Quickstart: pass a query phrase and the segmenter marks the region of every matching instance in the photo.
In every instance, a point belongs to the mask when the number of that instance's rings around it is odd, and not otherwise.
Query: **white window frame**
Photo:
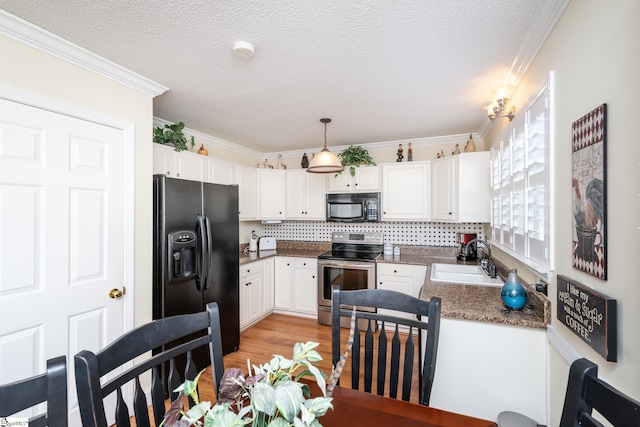
[[[543,278],[548,278],[548,274],[554,269],[554,221],[553,214],[555,161],[554,156],[554,129],[553,72],[548,77],[532,95],[502,135],[491,147],[491,177],[492,195],[491,230],[492,244],[509,255],[526,265]],[[528,158],[516,165],[512,161],[512,150],[517,138],[524,138],[528,144],[530,124],[534,118],[530,116],[531,110],[541,98],[546,98],[546,109],[548,122],[545,126],[544,141],[544,219],[544,236],[542,241],[544,246],[544,260],[536,259],[530,256],[534,244],[540,239],[529,239],[529,234],[533,235],[532,225],[534,217],[530,217],[530,212],[534,210],[527,203],[534,187],[528,179],[520,179],[514,189],[514,176],[522,176],[529,177]],[[514,211],[514,196],[517,190],[524,190],[525,207],[519,215]],[[513,224],[524,225],[524,232],[517,233]],[[517,126],[524,131],[515,136]]]

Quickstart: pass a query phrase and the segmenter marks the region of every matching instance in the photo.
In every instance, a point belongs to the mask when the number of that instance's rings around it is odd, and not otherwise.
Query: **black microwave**
[[[342,193],[338,194],[326,194],[326,220],[329,222],[376,222],[380,221],[380,193]]]

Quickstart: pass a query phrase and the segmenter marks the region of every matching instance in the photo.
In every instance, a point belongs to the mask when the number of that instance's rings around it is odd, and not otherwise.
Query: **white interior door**
[[[0,99],[0,384],[44,372],[47,359],[59,355],[67,355],[69,386],[70,425],[80,425],[75,388],[73,357],[80,349],[98,350],[124,332],[124,298],[109,299],[110,288],[122,289],[124,284],[124,228],[125,216],[124,131],[60,114]]]

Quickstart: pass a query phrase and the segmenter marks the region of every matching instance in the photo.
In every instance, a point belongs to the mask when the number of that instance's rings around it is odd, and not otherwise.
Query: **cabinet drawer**
[[[255,261],[257,262],[252,262],[248,264],[241,265],[239,268],[239,273],[241,277],[263,271],[263,262],[261,261]]]
[[[391,264],[381,263],[377,265],[378,269],[378,274],[385,275],[389,275],[401,277],[413,277],[413,267],[415,267],[411,265],[399,264]]]
[[[313,269],[317,268],[317,260],[312,258],[294,258],[294,266],[297,268],[313,268]]]

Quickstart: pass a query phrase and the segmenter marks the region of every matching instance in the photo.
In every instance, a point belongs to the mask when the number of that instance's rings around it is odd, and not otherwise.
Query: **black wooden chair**
[[[217,394],[220,382],[224,369],[218,303],[210,303],[204,312],[159,319],[139,327],[122,336],[96,354],[84,350],[75,355],[75,370],[78,401],[83,427],[108,427],[103,400],[115,391],[117,395],[115,421],[117,426],[130,426],[130,415],[135,415],[137,426],[149,426],[148,403],[140,384],[140,375],[151,370],[151,395],[153,415],[157,427],[162,422],[165,412],[165,390],[175,390],[183,381],[176,369],[176,357],[186,356],[184,378],[193,380],[204,366],[196,367],[193,361],[192,353],[203,346],[208,346],[212,365],[212,375]],[[139,356],[170,343],[181,342],[182,343],[155,354],[149,358],[114,376],[109,374]],[[133,400],[134,413],[130,414],[123,397],[122,388],[127,384],[133,384],[135,389]],[[170,366],[166,380],[162,377],[162,364]],[[209,332],[205,334],[198,334],[204,330]],[[171,399],[175,399],[177,394],[172,394]],[[188,342],[182,339],[189,336]],[[101,379],[105,380],[101,386]]]
[[[621,427],[640,426],[640,402],[627,396],[597,377],[598,371],[598,366],[584,357],[573,362],[570,368],[567,389],[560,423],[560,427],[603,427],[603,424],[592,417],[592,410],[595,409],[614,426]],[[498,423],[499,427],[532,426],[542,426],[529,418],[517,413],[506,411],[498,415]]]
[[[387,372],[389,376],[388,388],[390,397],[397,398],[399,378],[402,373],[402,400],[410,401],[413,370],[417,357],[419,393],[418,402],[423,405],[429,404],[435,369],[440,325],[441,305],[439,298],[433,297],[429,302],[396,291],[377,289],[349,291],[341,291],[337,285],[332,287],[332,362],[335,367],[341,356],[341,336],[340,317],[352,317],[352,306],[391,310],[399,313],[384,312],[356,311],[356,319],[365,319],[364,344],[358,326],[363,320],[356,321],[353,346],[349,357],[351,361],[351,388],[360,390],[361,356],[361,345],[363,345],[364,375],[364,391],[371,393],[374,369],[374,355],[376,360],[376,394],[385,395]],[[388,336],[383,331],[392,332],[390,358],[388,356]],[[400,324],[408,327],[406,338],[399,331]],[[416,351],[414,332],[417,332],[418,346]],[[396,316],[400,313],[410,313],[411,316]],[[404,356],[401,364],[401,349],[402,345]],[[427,332],[424,340],[422,332]]]
[[[47,361],[47,372],[43,374],[0,386],[0,418],[11,417],[24,410],[31,408],[44,402],[47,404],[47,411],[33,416],[29,420],[29,427],[64,427],[68,426],[67,391],[67,379],[66,356],[60,356]]]

